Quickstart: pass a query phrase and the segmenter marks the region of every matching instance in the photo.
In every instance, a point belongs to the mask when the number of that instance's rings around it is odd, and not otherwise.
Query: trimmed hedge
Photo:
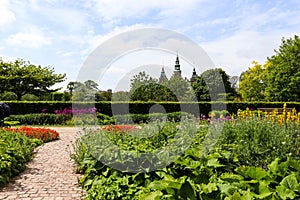
[[[87,108],[96,107],[97,111],[110,116],[114,115],[123,114],[148,114],[150,109],[155,105],[160,105],[164,108],[166,113],[176,112],[180,111],[192,113],[197,115],[197,108],[199,108],[201,114],[206,115],[211,111],[213,105],[213,110],[226,110],[230,113],[236,113],[238,109],[245,110],[247,107],[255,109],[260,108],[282,108],[284,103],[285,102],[181,102],[183,103],[177,102],[111,102],[103,101],[105,102],[85,103],[77,103],[75,108]],[[72,107],[72,102],[38,101],[34,102],[22,101],[8,101],[4,103],[7,103],[11,108],[11,114],[16,115],[34,113],[41,113],[44,108],[46,113],[54,113],[55,110],[58,110]],[[300,102],[287,102],[287,108],[295,108],[300,112]]]
[[[5,118],[6,123],[7,122],[12,121],[17,121],[18,123],[18,125],[55,125],[59,124],[62,125],[66,123],[67,121],[72,119],[72,116],[70,115],[62,114],[58,114],[40,113],[37,113],[33,114],[16,115],[12,115],[9,117]]]

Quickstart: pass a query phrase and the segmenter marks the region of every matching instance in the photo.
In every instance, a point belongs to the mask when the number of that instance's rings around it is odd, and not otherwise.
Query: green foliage
[[[95,101],[96,96],[95,96],[98,90],[98,84],[95,82],[91,80],[88,80],[83,83],[77,81],[73,82],[70,82],[67,86],[67,91],[71,94],[73,102],[74,101]]]
[[[299,87],[300,83],[300,41],[299,37],[295,35],[294,38],[287,39],[283,38],[280,46],[278,50],[275,50],[275,55],[274,55],[267,59],[271,63],[267,67],[267,74],[266,99],[270,101],[300,101],[300,91]]]
[[[17,99],[20,100],[23,95],[28,94],[32,94],[37,95],[49,92],[56,91],[59,89],[49,89],[57,83],[63,82],[65,78],[65,74],[54,74],[54,68],[48,67],[37,66],[23,60],[19,59],[12,62],[5,62],[0,58],[0,83],[1,81],[0,91],[14,92],[17,96]]]
[[[39,99],[40,98],[35,95],[31,94],[26,94],[22,96],[21,99],[23,101],[38,101]]]
[[[4,101],[8,101],[17,100],[17,95],[13,92],[5,92],[1,94],[0,95],[0,100]]]
[[[129,107],[129,113],[134,114],[148,114],[151,107],[155,105],[161,105],[165,109],[167,113],[183,111],[183,109],[192,113],[192,114],[199,115],[194,108],[198,106],[201,114],[207,116],[212,109],[212,104],[216,108],[220,107],[220,110],[223,110],[225,104],[227,110],[230,114],[237,113],[238,109],[245,110],[247,107],[255,109],[260,108],[281,108],[283,104],[282,102],[112,102],[104,101],[102,102],[93,102],[89,103],[83,102],[76,102],[76,106],[80,107],[82,104],[82,107],[96,107],[97,111],[109,116],[112,116],[112,106],[114,109],[114,115],[124,114],[128,114],[128,105]],[[3,101],[11,107],[11,114],[15,115],[35,113],[41,113],[42,109],[46,109],[46,113],[54,113],[55,110],[58,110],[72,107],[72,102],[63,102],[45,101],[25,102],[7,101]],[[300,102],[287,102],[287,108],[295,108],[300,111]]]
[[[216,118],[220,118],[221,116],[225,117],[230,115],[230,113],[226,110],[216,111],[218,110],[214,110],[210,112],[209,113],[209,117]]]
[[[100,125],[105,125],[114,124],[116,123],[114,118],[107,115],[101,113],[97,113],[97,118]]]
[[[225,71],[220,68],[215,68],[217,69],[211,69],[204,72],[197,78],[196,79],[193,85],[193,88],[199,102],[200,101],[207,101],[211,100],[214,101],[219,100],[223,101],[233,99],[236,95],[235,89],[233,88],[232,87],[228,76]]]
[[[171,113],[166,113],[168,114],[160,113],[140,114],[135,114],[119,115],[115,115],[114,118],[115,119],[117,124],[123,124],[136,123],[134,124],[142,123],[146,123],[158,121],[159,121],[180,122],[182,118],[189,117],[187,118],[192,118],[192,115],[188,114],[190,113],[180,112],[175,112]]]
[[[162,85],[166,87],[164,97],[165,95],[165,101],[182,101],[186,99],[193,99],[192,97],[188,97],[191,95],[194,96],[193,92],[192,94],[191,92],[189,96],[187,93],[191,88],[187,80],[183,79],[182,78],[175,75],[174,75],[167,81],[162,83]]]
[[[266,65],[262,66],[257,62],[253,61],[253,63],[252,63],[254,66],[250,68],[245,72],[242,73],[240,78],[241,80],[239,84],[239,91],[243,99],[243,100],[250,101],[254,101],[263,100],[264,98],[264,93],[266,85]]]
[[[31,139],[25,136],[18,133],[9,132],[2,129],[0,129],[0,186],[8,182],[11,177],[16,175],[25,169],[25,165],[31,158],[33,154],[33,150],[36,146],[41,144],[41,141],[36,139]]]
[[[283,126],[274,123],[260,122],[255,118],[246,120],[232,120],[218,123],[214,122],[210,125],[203,123],[199,127],[191,145],[182,155],[169,165],[152,172],[144,173],[127,173],[116,170],[100,162],[91,155],[91,149],[85,145],[95,142],[97,134],[93,133],[91,137],[83,137],[77,141],[73,158],[78,166],[78,171],[85,173],[80,182],[82,186],[87,192],[87,199],[229,199],[298,199],[300,195],[300,164],[298,151],[300,130],[299,126],[294,124]],[[116,145],[127,151],[149,152],[170,143],[177,131],[177,123],[167,122],[162,128],[156,129],[156,125],[151,124],[152,130],[157,130],[152,133],[153,137],[134,137],[127,133],[117,134],[107,133],[106,136]],[[208,155],[204,145],[212,144],[218,140],[214,148],[210,149]],[[224,126],[219,139],[214,136],[219,126]],[[103,137],[99,135],[98,140]]]
[[[290,123],[285,126],[281,126],[276,122],[264,122],[255,117],[246,120],[238,119],[230,123],[224,123],[222,134],[218,142],[220,144],[231,144],[236,146],[233,152],[237,154],[241,165],[256,166],[260,166],[266,168],[267,164],[273,160],[278,157],[281,158],[289,155],[295,159],[299,159],[300,157],[298,153],[300,144],[300,138],[299,140],[300,131],[299,127],[293,123]]]
[[[16,115],[12,115],[9,117],[5,118],[5,122],[8,123],[11,121],[18,121],[18,125],[63,125],[65,124],[72,119],[72,116],[71,115],[63,114],[54,114],[44,113],[40,113],[38,114],[34,114]]]
[[[182,101],[186,99],[187,92],[189,89],[189,83],[185,80],[177,76],[173,76],[168,80],[160,84],[157,79],[151,77],[144,72],[140,72],[139,74],[135,75],[131,81],[131,86],[129,94],[130,94],[130,100],[135,101],[157,101],[155,102],[164,101]]]

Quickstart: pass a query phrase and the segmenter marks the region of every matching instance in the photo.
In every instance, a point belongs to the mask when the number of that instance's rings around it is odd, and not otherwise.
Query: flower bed
[[[6,128],[7,131],[13,132],[20,133],[27,136],[28,137],[33,138],[40,139],[44,142],[47,142],[52,141],[58,139],[59,139],[59,135],[57,131],[46,128],[40,128],[30,127],[22,126],[24,127],[14,128]]]
[[[41,140],[35,139],[30,138],[18,133],[8,130],[0,129],[0,186],[2,186],[10,180],[10,178],[18,174],[24,170],[27,162],[31,160],[33,153],[35,147],[42,144]]]
[[[102,130],[106,130],[107,131],[116,133],[117,132],[126,133],[124,132],[135,131],[140,130],[140,127],[132,125],[106,125],[108,126],[104,126],[103,125]]]

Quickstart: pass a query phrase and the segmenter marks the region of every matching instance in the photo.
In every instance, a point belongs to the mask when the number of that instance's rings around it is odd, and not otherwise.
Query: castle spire
[[[175,60],[175,64],[174,68],[175,66],[174,75],[179,77],[182,78],[181,75],[180,65],[179,60],[178,53],[177,51],[176,62]]]
[[[162,68],[161,74],[159,79],[159,83],[162,83],[168,81],[168,79],[165,73],[164,66]]]

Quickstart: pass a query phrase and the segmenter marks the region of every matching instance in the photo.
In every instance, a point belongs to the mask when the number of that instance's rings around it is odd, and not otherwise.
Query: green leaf
[[[258,184],[257,193],[259,193],[254,195],[258,198],[261,199],[262,199],[267,197],[273,194],[274,193],[270,191],[268,187],[268,183],[264,182],[265,181],[260,181]]]
[[[145,200],[158,200],[162,198],[159,198],[163,196],[163,193],[160,191],[154,191],[156,192],[152,192],[142,198]]]
[[[211,192],[216,191],[218,190],[217,183],[213,182],[214,183],[202,184],[201,185],[201,190],[206,194],[213,193]]]
[[[213,159],[209,159],[207,163],[207,166],[214,167],[214,168],[226,166],[224,165],[219,163],[218,159],[216,158],[211,158]]]
[[[290,160],[290,167],[291,167],[295,169],[299,172],[300,172],[300,161],[298,160]]]
[[[235,182],[239,182],[243,180],[244,179],[243,176],[235,174],[229,173],[224,173],[220,175],[220,177],[221,179],[230,183]]]
[[[189,181],[185,181],[185,183],[181,186],[180,190],[180,194],[181,198],[185,199],[196,200],[196,194],[194,188]]]
[[[274,174],[277,174],[278,170],[278,166],[279,158],[276,158],[272,163],[268,165],[269,171]]]
[[[298,182],[295,174],[291,174],[287,176],[280,182],[280,185],[284,186],[284,187],[292,190],[293,191],[298,191],[299,184]]]
[[[283,186],[277,186],[276,189],[276,191],[280,198],[284,200],[287,199],[293,199],[298,196],[291,190]]]
[[[255,180],[260,180],[268,176],[268,172],[267,172],[263,169],[262,168],[250,167],[237,167],[235,171],[243,176],[251,178]]]
[[[233,194],[233,193],[237,191],[238,188],[230,184],[218,184],[219,190],[220,188],[221,193],[228,195],[228,196]]]

